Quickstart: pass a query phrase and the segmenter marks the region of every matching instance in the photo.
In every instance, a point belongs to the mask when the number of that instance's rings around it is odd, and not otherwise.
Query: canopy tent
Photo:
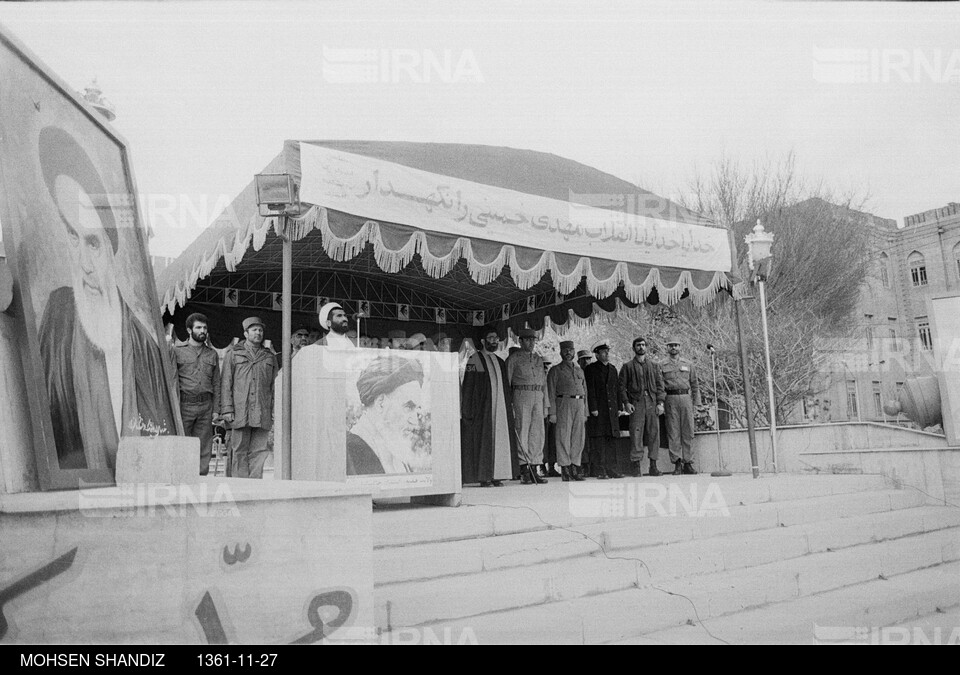
[[[291,173],[304,199],[302,215],[290,219],[294,242],[293,310],[295,323],[315,321],[317,307],[328,299],[341,302],[350,313],[362,311],[370,318],[363,333],[385,335],[394,328],[459,337],[470,333],[473,326],[494,323],[501,329],[542,328],[548,321],[558,330],[646,302],[671,304],[687,297],[700,306],[711,301],[721,289],[731,289],[728,236],[707,218],[606,173],[551,154],[491,146],[394,142],[330,141],[289,141],[262,173]],[[262,313],[269,326],[279,320],[282,249],[277,219],[260,217],[252,182],[199,238],[158,276],[161,309],[172,316],[199,310],[209,315],[217,338],[217,324],[228,320],[234,334],[241,314]]]

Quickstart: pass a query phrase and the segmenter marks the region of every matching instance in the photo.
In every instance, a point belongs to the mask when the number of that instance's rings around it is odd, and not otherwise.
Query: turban
[[[39,146],[38,150],[41,167],[46,185],[51,197],[60,210],[61,219],[68,227],[73,228],[63,214],[62,207],[57,198],[56,179],[62,175],[74,179],[88,195],[110,242],[114,253],[118,250],[118,231],[109,199],[96,167],[86,152],[72,135],[62,129],[52,126],[47,126],[42,129],[39,135]],[[88,205],[79,202],[81,208]]]
[[[335,302],[331,302],[324,305],[320,310],[318,318],[321,328],[326,331],[330,329],[328,322],[330,313],[335,309],[342,309],[341,305]]]
[[[418,360],[391,356],[383,356],[375,359],[365,368],[358,378],[357,387],[362,405],[366,407],[373,403],[380,394],[388,394],[404,384],[415,381],[422,385],[423,381],[423,369]]]

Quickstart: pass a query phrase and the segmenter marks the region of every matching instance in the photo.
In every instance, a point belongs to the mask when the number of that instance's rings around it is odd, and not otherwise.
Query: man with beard
[[[309,344],[309,331],[305,326],[301,326],[291,334],[290,342],[291,358],[295,357],[301,349]]]
[[[194,313],[187,318],[188,341],[172,346],[171,352],[176,367],[181,416],[185,435],[196,437],[200,440],[200,475],[207,475],[212,454],[213,432],[213,416],[220,411],[221,386],[218,354],[207,342],[208,329],[206,315]]]
[[[356,347],[347,336],[349,329],[349,318],[340,304],[331,302],[324,305],[321,309],[318,316],[320,327],[328,333],[315,344],[337,349],[352,349]]]
[[[347,462],[346,475],[353,475],[409,473],[413,471],[413,436],[420,426],[422,409],[422,387],[424,375],[421,364],[415,359],[396,356],[385,356],[374,359],[358,377],[357,386],[362,408],[359,418],[347,434],[346,443]]]
[[[657,466],[657,460],[659,453],[659,416],[664,413],[665,390],[659,366],[646,356],[646,343],[644,338],[638,336],[633,342],[634,358],[622,366],[619,376],[621,395],[626,410],[630,415],[630,426],[632,475],[638,477],[642,475],[641,463],[644,457],[644,444],[646,444],[649,458],[649,476],[662,475]]]
[[[463,484],[479,482],[481,487],[502,487],[501,479],[514,478],[519,472],[511,390],[508,386],[506,364],[495,353],[499,346],[499,339],[496,329],[489,327],[479,334],[481,349],[468,358],[461,387],[461,458],[462,480]]]
[[[594,455],[592,459],[597,478],[602,479],[623,477],[610,464],[611,458],[615,465],[617,441],[620,437],[619,418],[619,411],[625,407],[620,390],[617,370],[609,361],[609,346],[602,341],[593,347],[598,361],[588,364],[584,371],[587,388],[589,415],[587,422],[587,434],[591,442]]]
[[[275,353],[264,345],[264,324],[258,317],[250,317],[242,321],[245,339],[226,352],[223,363],[222,386],[222,417],[231,428],[229,445],[232,467],[231,476],[241,478],[262,478],[263,466],[269,452],[268,447],[269,433],[273,426],[274,382],[278,369]]]
[[[165,378],[160,343],[155,334],[136,317],[119,292],[115,257],[120,246],[116,221],[101,180],[91,160],[73,137],[62,129],[47,126],[40,131],[38,148],[43,177],[66,234],[72,284],[52,291],[43,312],[38,334],[48,396],[54,440],[60,469],[107,469],[113,473],[120,436],[176,434],[175,419]]]

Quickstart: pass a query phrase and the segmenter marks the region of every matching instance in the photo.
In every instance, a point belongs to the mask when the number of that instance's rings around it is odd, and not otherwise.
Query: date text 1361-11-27
[[[276,653],[253,654],[235,654],[237,655],[225,654],[207,653],[197,655],[200,666],[205,667],[234,666],[273,666],[277,655]]]

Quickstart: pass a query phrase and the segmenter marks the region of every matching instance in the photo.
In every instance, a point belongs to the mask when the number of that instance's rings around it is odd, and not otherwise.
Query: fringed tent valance
[[[370,247],[377,266],[388,274],[403,274],[418,257],[417,263],[430,278],[442,279],[459,265],[465,265],[471,281],[483,287],[507,273],[517,290],[528,290],[548,279],[558,295],[555,305],[512,316],[505,322],[511,327],[529,326],[540,330],[547,321],[556,328],[614,317],[619,309],[651,301],[673,304],[688,296],[696,306],[704,306],[722,291],[737,292],[726,272],[682,269],[620,261],[537,249],[369,219],[319,206],[310,206],[301,216],[289,219],[293,239],[308,247],[319,247],[332,262],[347,262],[360,256]],[[279,235],[277,218],[261,218],[249,186],[226,212],[176,261],[158,279],[162,309],[171,314],[186,303],[199,282],[218,268],[230,272],[245,269],[244,259],[254,258],[270,239]],[[299,154],[291,155],[289,142],[287,156],[280,155],[264,172],[280,172],[298,166]],[[578,171],[594,172],[607,181],[615,178],[552,156],[542,156],[550,159],[545,165],[556,174],[556,162],[574,165]],[[489,295],[474,308],[486,311],[488,319],[498,320],[499,307],[492,305]],[[524,153],[538,157],[541,153],[485,148],[484,152]],[[579,190],[612,189],[604,183],[597,185],[586,182]],[[470,284],[465,275],[458,285]],[[577,291],[581,297],[565,297]],[[373,144],[386,146],[411,144]],[[296,168],[290,171],[299,179]]]

